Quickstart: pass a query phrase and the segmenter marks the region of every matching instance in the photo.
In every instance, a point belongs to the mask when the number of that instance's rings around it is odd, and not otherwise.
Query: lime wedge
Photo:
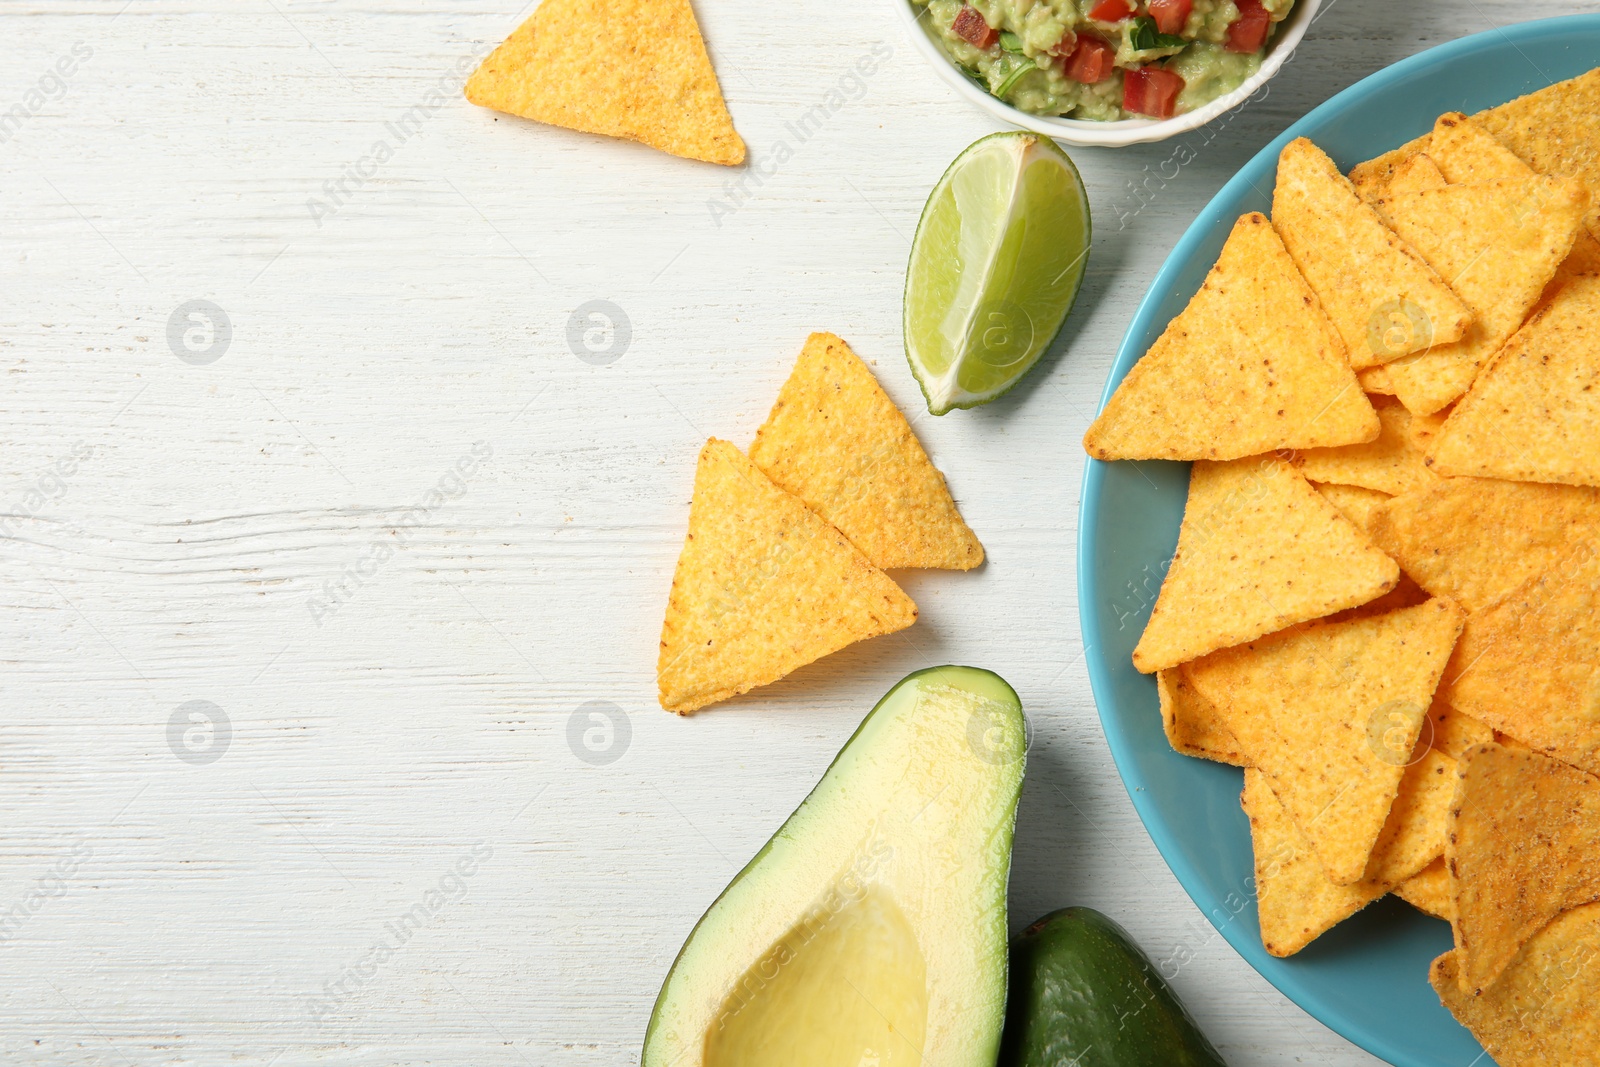
[[[908,359],[933,415],[984,404],[1007,391],[1031,368],[1059,330],[1078,293],[1092,236],[1088,198],[1074,164],[1050,138],[1017,130],[994,134],[974,142],[953,162],[929,196],[913,240],[904,299],[904,333]]]

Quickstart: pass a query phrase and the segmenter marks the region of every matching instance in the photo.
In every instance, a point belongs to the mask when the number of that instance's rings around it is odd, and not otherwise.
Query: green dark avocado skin
[[[1227,1067],[1224,1061],[1143,952],[1117,923],[1091,908],[1073,907],[1051,912],[1024,930],[1011,942],[1008,1008],[998,1067]]]

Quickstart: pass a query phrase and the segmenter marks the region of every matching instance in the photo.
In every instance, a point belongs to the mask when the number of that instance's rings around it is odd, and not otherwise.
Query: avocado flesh
[[[915,673],[898,684],[874,708],[810,795],[696,924],[662,988],[644,1041],[644,1067],[991,1067],[998,1052],[1006,985],[1006,897],[1014,816],[1024,765],[1025,727],[1019,699],[999,676],[975,668],[941,667]]]

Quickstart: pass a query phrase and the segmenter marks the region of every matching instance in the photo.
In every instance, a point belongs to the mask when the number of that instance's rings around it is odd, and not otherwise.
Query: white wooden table
[[[1197,158],[1175,173],[1174,144],[1074,153],[1098,221],[1088,278],[1063,342],[1015,393],[987,408],[914,423],[990,553],[981,572],[906,574],[923,616],[914,630],[850,649],[744,700],[681,720],[655,707],[655,644],[700,444],[710,434],[747,444],[811,329],[848,338],[908,413],[921,402],[900,352],[900,295],[909,239],[928,189],[960,148],[993,128],[921,63],[884,0],[839,19],[837,3],[697,3],[733,114],[763,176],[678,160],[640,147],[495,117],[459,97],[466,71],[521,19],[517,1],[12,0],[0,44],[0,174],[6,287],[0,315],[0,1059],[7,1063],[604,1065],[632,1063],[664,970],[700,912],[810,788],[876,696],[909,670],[947,660],[993,667],[1019,689],[1037,727],[1012,872],[1014,922],[1075,902],[1110,912],[1158,958],[1186,958],[1175,985],[1233,1065],[1375,1063],[1301,1012],[1243,964],[1184,895],[1138,822],[1106,751],[1082,664],[1073,565],[1083,431],[1132,308],[1191,217],[1241,163],[1317,101],[1405,55],[1469,32],[1598,5],[1540,0],[1334,0],[1264,101],[1187,139]],[[630,334],[589,332],[568,322],[590,300],[621,308]],[[838,88],[844,102],[802,143],[788,125]],[[893,53],[869,79],[847,76],[874,49]]]

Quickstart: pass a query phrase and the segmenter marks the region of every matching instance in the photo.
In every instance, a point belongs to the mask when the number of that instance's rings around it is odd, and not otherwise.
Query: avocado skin
[[[1045,915],[1013,939],[1010,950],[1010,990],[999,1067],[1226,1067],[1225,1062],[1145,955],[1118,923],[1088,907],[1069,907]]]

